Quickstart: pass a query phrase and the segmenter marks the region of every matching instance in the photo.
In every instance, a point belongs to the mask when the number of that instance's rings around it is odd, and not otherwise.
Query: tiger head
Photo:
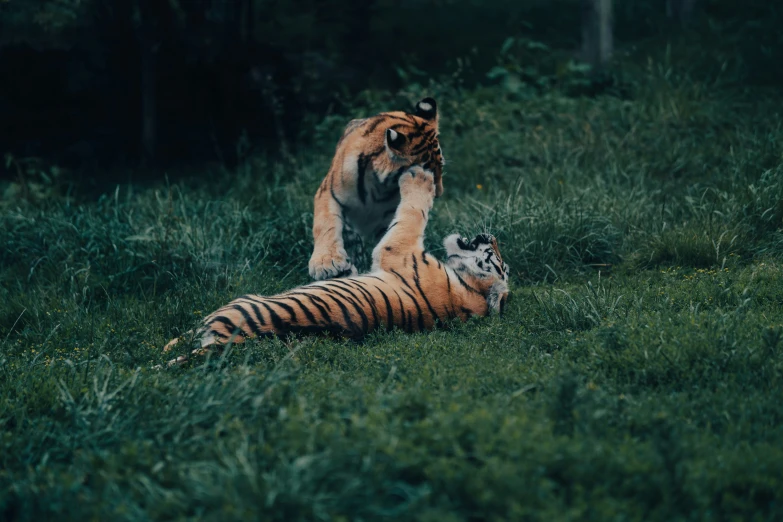
[[[485,294],[490,309],[502,314],[505,307],[509,292],[508,287],[509,267],[502,259],[496,238],[489,234],[480,234],[470,241],[458,234],[453,234],[446,237],[443,243],[447,253],[447,265]]]
[[[445,162],[438,138],[438,119],[437,104],[433,98],[425,98],[417,103],[413,114],[402,112],[391,112],[385,114],[393,117],[388,120],[390,124],[385,131],[385,146],[390,158],[397,163],[402,163],[406,166],[419,165],[433,173],[435,182],[435,196],[438,197],[443,193],[442,174]]]

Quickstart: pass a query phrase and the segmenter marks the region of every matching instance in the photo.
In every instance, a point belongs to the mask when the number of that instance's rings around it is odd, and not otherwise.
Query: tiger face
[[[459,273],[465,273],[481,281],[489,288],[487,300],[490,308],[502,314],[509,294],[508,288],[509,266],[503,261],[496,238],[489,234],[480,234],[471,240],[465,238],[458,234],[453,234],[446,237],[443,243],[447,253],[447,265]]]
[[[445,161],[438,138],[438,114],[436,102],[433,98],[424,98],[416,104],[415,114],[399,113],[385,113],[393,117],[388,119],[389,126],[385,129],[384,144],[388,155],[394,163],[406,166],[418,165],[433,173],[435,181],[435,197],[439,197],[443,193],[442,176]]]

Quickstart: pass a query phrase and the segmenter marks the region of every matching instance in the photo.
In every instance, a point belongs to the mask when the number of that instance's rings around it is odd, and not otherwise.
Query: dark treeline
[[[580,0],[8,0],[0,1],[0,153],[11,153],[16,157],[41,157],[66,165],[159,163],[217,160],[230,163],[236,160],[237,143],[244,134],[255,147],[274,149],[283,141],[298,141],[314,121],[350,102],[351,96],[364,88],[396,89],[417,75],[421,83],[461,68],[463,82],[484,82],[499,50],[511,35],[546,42],[549,47],[577,51],[581,42]],[[641,39],[661,30],[667,4],[683,0],[631,0],[615,4],[614,31],[616,40]]]
[[[521,23],[519,2],[430,2],[375,0],[64,0],[0,1],[0,109],[4,122],[0,134],[2,148],[19,156],[48,155],[70,164],[87,159],[134,161],[141,158],[163,161],[228,157],[243,131],[256,143],[275,143],[298,134],[304,116],[324,113],[331,105],[359,89],[374,85],[394,86],[400,79],[397,68],[416,63],[427,75],[443,71],[452,65],[444,56],[467,56],[474,47],[495,48]]]

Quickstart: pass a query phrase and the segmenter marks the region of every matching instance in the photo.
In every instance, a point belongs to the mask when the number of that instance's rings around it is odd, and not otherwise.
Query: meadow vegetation
[[[117,185],[96,198],[55,188],[2,200],[0,238],[0,518],[8,520],[616,520],[778,520],[783,518],[783,138],[780,93],[749,77],[748,57],[731,38],[711,47],[698,44],[724,34],[714,24],[620,53],[607,88],[590,97],[581,92],[579,70],[535,87],[508,68],[493,85],[464,88],[455,79],[411,85],[395,93],[367,91],[345,113],[324,118],[303,145],[281,156],[253,156],[233,171],[214,168],[202,176],[151,185]],[[444,195],[435,205],[426,243],[437,256],[446,233],[493,232],[512,271],[512,296],[505,314],[423,334],[379,333],[360,343],[316,338],[256,341],[171,369],[152,369],[168,359],[160,350],[169,339],[195,326],[201,317],[241,293],[273,293],[307,282],[313,195],[327,169],[336,139],[347,119],[412,105],[424,92],[440,101],[442,143],[447,160]]]

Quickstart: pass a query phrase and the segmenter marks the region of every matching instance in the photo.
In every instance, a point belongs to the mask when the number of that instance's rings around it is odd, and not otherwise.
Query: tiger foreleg
[[[328,185],[329,179],[327,177],[315,197],[313,229],[314,247],[309,263],[309,275],[316,280],[321,280],[344,276],[356,275],[357,271],[347,254],[343,240],[343,227],[344,215],[341,203],[336,198]]]
[[[423,238],[435,195],[435,188],[434,177],[431,172],[420,167],[416,166],[407,170],[400,178],[399,182],[401,199],[394,216],[386,232],[373,251],[373,271],[385,268],[386,261],[406,255],[411,252],[423,250]]]

